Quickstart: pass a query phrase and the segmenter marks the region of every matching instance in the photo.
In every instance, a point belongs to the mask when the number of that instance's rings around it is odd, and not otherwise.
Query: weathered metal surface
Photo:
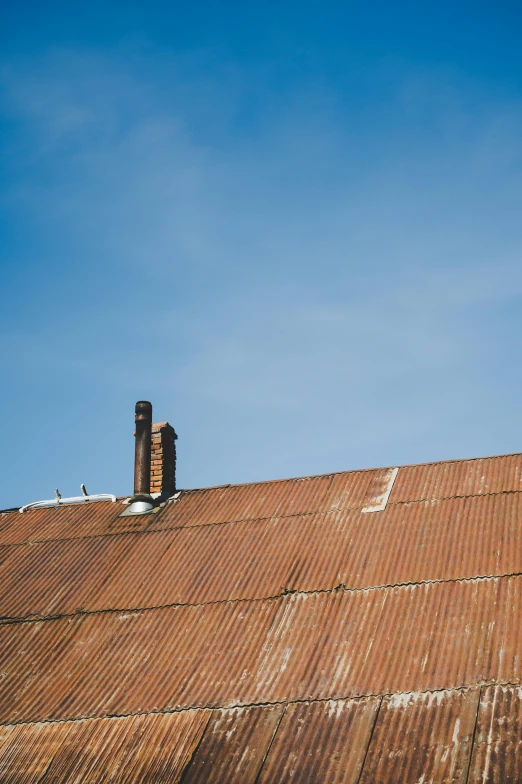
[[[129,609],[179,603],[193,603],[274,596],[285,591],[327,589],[343,583],[345,561],[350,559],[349,539],[357,528],[355,521],[348,521],[347,512],[232,524],[178,529],[166,531],[33,544],[7,547],[11,555],[0,567],[0,617],[24,617],[72,612],[76,610]]]
[[[353,508],[361,505],[375,471],[356,472],[242,485],[220,487],[183,493],[178,500],[169,503],[161,516],[161,527],[182,525],[200,525],[304,514],[339,509]]]
[[[482,688],[469,780],[469,784],[518,784],[522,779],[522,689],[517,686],[491,686]]]
[[[522,611],[522,577],[439,583],[347,593],[296,594],[272,600],[168,608],[132,613],[106,613],[50,621],[0,626],[0,667],[3,677],[0,723],[121,714],[202,706],[219,707],[291,700],[327,699],[466,686],[495,679],[517,682],[522,678],[522,628],[518,622]]]
[[[14,511],[0,516],[0,545],[36,541],[75,538],[85,536],[94,536],[107,533],[115,533],[126,530],[133,530],[133,520],[118,518],[123,509],[121,503],[95,502],[50,508],[30,509],[22,515]]]
[[[520,546],[522,511],[522,493],[508,493],[489,496],[480,496],[401,504],[388,504],[386,510],[358,518],[346,518],[344,543],[335,538],[332,547],[341,547],[345,557],[341,572],[341,582],[348,587],[355,588],[435,580],[448,580],[522,572],[522,550]]]
[[[226,782],[241,782],[241,784],[255,784],[258,780],[258,775],[284,710],[284,705],[267,707],[235,708],[213,712],[199,747],[183,777],[183,784],[222,784]]]
[[[188,527],[156,532],[0,547],[0,617],[24,617],[106,609],[134,609],[178,603],[195,603],[276,596],[286,591],[308,591],[330,589],[340,585],[353,589],[421,581],[448,580],[522,572],[522,550],[519,545],[522,514],[521,492],[405,504],[388,504],[386,511],[360,516],[360,509],[218,525]]]
[[[152,430],[152,406],[150,402],[146,401],[138,401],[135,407],[135,454],[134,477],[134,494],[150,494],[151,452],[152,440],[151,436]]]
[[[380,700],[376,697],[362,700],[290,704],[286,710],[261,772],[259,784],[277,784],[285,782],[298,782],[302,784],[358,784],[361,771],[370,740]]]
[[[110,578],[119,560],[125,560],[129,551],[135,544],[135,535],[54,541],[5,547],[11,556],[0,565],[0,618],[9,618],[39,616],[68,613],[92,608],[94,598]]]
[[[434,784],[466,784],[478,702],[479,690],[474,689],[467,691],[449,691],[426,694],[397,695],[383,699],[373,734],[360,782],[366,784],[399,782],[403,784],[418,784],[422,782]]]
[[[519,545],[522,514],[521,454],[499,458],[401,468],[384,511],[361,513],[379,494],[377,484],[390,470],[359,472],[187,492],[146,518],[119,518],[121,504],[100,503],[0,515],[0,614],[9,618],[82,612],[70,618],[0,625],[0,723],[98,717],[182,709],[202,721],[192,738],[197,745],[208,716],[194,707],[223,709],[218,722],[215,714],[199,749],[209,749],[188,768],[193,780],[248,780],[355,781],[372,710],[381,698],[368,695],[416,692],[383,699],[360,781],[464,781],[472,733],[469,728],[478,683],[522,683],[522,551]],[[172,747],[169,732],[181,738],[183,729],[164,729],[170,720],[159,718],[149,731],[146,718],[127,718],[127,725],[88,720],[0,729],[0,764],[16,766],[3,781],[37,781],[52,760],[53,780],[175,781],[193,749],[192,739],[182,762],[156,775],[151,765]],[[517,688],[483,688],[470,781],[519,781],[520,694]],[[252,704],[341,699],[328,714],[330,702],[252,708]],[[135,777],[125,778],[128,760],[136,760]],[[468,688],[435,696],[418,692]]]
[[[136,716],[113,719],[93,719],[76,722],[67,722],[20,725],[0,728],[0,781],[12,784],[26,784],[43,781],[58,784],[74,782],[115,782],[122,783],[152,782],[176,784],[199,742],[210,715],[208,711],[188,711],[176,714]]]
[[[373,479],[389,469],[348,472],[323,476],[186,491],[157,514],[133,521],[117,518],[122,511],[120,504],[101,503],[32,510],[20,517],[14,512],[0,514],[0,544],[89,536],[128,531],[200,525],[294,515],[364,506]],[[501,457],[404,467],[400,469],[388,503],[515,491],[522,491],[522,454]]]
[[[452,497],[515,491],[522,491],[522,454],[446,462],[401,467],[389,501],[395,503],[413,500],[436,499]]]

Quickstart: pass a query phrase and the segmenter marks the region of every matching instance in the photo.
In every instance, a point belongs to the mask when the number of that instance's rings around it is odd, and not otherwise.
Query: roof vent
[[[126,515],[145,514],[151,512],[154,508],[154,502],[150,493],[151,469],[152,423],[152,404],[147,401],[137,401],[135,409],[135,455],[134,478],[134,494],[130,501],[130,505],[125,512]]]

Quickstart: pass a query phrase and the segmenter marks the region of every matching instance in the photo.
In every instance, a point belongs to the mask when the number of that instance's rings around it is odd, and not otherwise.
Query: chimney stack
[[[144,514],[153,511],[155,504],[151,493],[157,498],[165,498],[174,494],[176,487],[175,471],[176,467],[176,450],[175,443],[177,436],[171,425],[167,421],[152,425],[152,404],[147,401],[138,401],[135,408],[135,454],[134,477],[134,494],[127,509],[121,514],[126,515]]]
[[[152,438],[150,484],[150,492],[154,494],[158,493],[164,496],[172,496],[176,490],[176,444],[177,436],[172,426],[167,422],[152,424]]]
[[[135,454],[134,477],[134,493],[129,506],[124,514],[142,514],[152,511],[154,507],[154,503],[150,493],[151,453],[152,405],[149,401],[138,401],[135,407]]]
[[[140,401],[136,403],[135,412],[135,456],[134,479],[134,492],[135,496],[142,495],[150,495],[151,450],[152,410],[152,404],[147,401]]]

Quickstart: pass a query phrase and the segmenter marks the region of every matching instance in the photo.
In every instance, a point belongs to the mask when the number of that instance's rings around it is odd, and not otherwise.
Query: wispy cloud
[[[22,212],[46,247],[40,261],[58,276],[70,273],[77,292],[49,308],[53,280],[43,282],[45,304],[29,289],[34,321],[9,324],[13,361],[40,372],[45,354],[58,375],[69,374],[89,395],[88,384],[110,386],[119,401],[148,391],[166,416],[177,415],[184,424],[186,458],[181,467],[185,484],[240,480],[510,449],[514,422],[522,424],[518,408],[499,410],[504,388],[515,380],[507,354],[517,352],[520,320],[510,315],[522,298],[521,229],[517,218],[522,200],[520,124],[522,105],[464,81],[455,73],[435,71],[414,79],[400,63],[388,64],[364,76],[366,89],[385,96],[354,113],[346,100],[322,85],[305,86],[286,96],[272,96],[261,72],[253,79],[221,62],[210,75],[202,66],[213,59],[205,51],[179,61],[161,52],[126,52],[53,53],[40,62],[7,62],[2,71],[5,107],[14,131],[8,140],[8,152],[17,154],[2,199],[16,214]],[[149,379],[135,377],[135,352],[144,353],[151,368]],[[484,410],[496,423],[496,436],[484,435]]]

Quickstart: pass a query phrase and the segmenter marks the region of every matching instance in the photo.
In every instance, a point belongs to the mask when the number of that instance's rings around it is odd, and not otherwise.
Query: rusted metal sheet
[[[406,691],[418,691],[469,686],[485,681],[519,682],[522,675],[522,628],[518,622],[522,611],[522,576],[508,578],[427,584],[355,592],[296,594],[270,600],[165,608],[140,612],[106,613],[42,622],[0,626],[0,668],[4,676],[0,722],[49,720],[195,707],[224,707],[291,700],[330,699]]]
[[[57,543],[53,542],[6,547],[12,554],[0,567],[0,613],[5,617],[25,617],[38,614],[69,613],[76,610],[133,609],[174,604],[271,597],[286,592],[330,589],[340,585],[355,589],[422,581],[457,579],[522,572],[522,551],[518,545],[522,503],[522,494],[516,493],[387,506],[385,511],[360,517],[357,510],[210,526]]]
[[[212,526],[200,526],[146,533],[2,547],[10,553],[0,565],[0,616],[23,617],[69,613],[79,610],[134,609],[178,603],[197,603],[238,599],[266,598],[285,592],[323,590],[342,585],[354,589],[423,581],[469,578],[522,572],[522,551],[519,546],[522,494],[514,493],[405,504],[388,505],[386,511],[360,516],[360,509]]]
[[[428,694],[402,694],[384,698],[379,713],[360,780],[361,784],[397,784],[418,784],[424,782],[434,784],[466,784],[479,694],[478,688],[467,691],[445,691]]]
[[[338,509],[354,508],[361,505],[375,471],[356,471],[339,474],[232,486],[225,486],[194,491],[182,491],[180,496],[153,515],[120,518],[123,508],[121,502],[111,503],[99,502],[30,510],[22,515],[12,512],[0,515],[0,545],[48,540],[63,539],[146,530],[156,530],[184,526],[192,526],[303,514]]]
[[[112,537],[42,543],[9,547],[13,556],[0,567],[0,616],[5,617],[25,617],[73,612],[77,610],[132,609],[179,603],[194,603],[275,596],[287,591],[329,589],[343,582],[344,562],[349,556],[349,538],[357,526],[347,520],[347,512],[232,524],[228,526],[206,526]]]
[[[359,700],[343,701],[330,701],[315,703],[296,703],[288,705],[259,777],[259,784],[277,784],[285,782],[328,784],[358,784],[361,771],[370,740],[380,701],[379,697]]]
[[[280,721],[284,709],[283,705],[262,707],[236,708],[214,712],[208,724],[200,745],[183,777],[183,784],[222,784],[226,782],[240,782],[244,784],[255,784],[258,780],[258,775]]]
[[[119,560],[125,559],[128,552],[135,543],[135,535],[40,542],[36,544],[11,546],[6,547],[11,557],[0,566],[0,618],[43,616],[73,612],[91,608],[93,599],[112,574]]]
[[[47,508],[32,509],[22,514],[14,512],[2,516],[0,523],[0,544],[10,544],[23,542],[71,538],[85,536],[92,536],[125,530],[132,530],[132,518],[117,519],[124,507],[118,502],[87,502],[84,503]]]
[[[500,781],[504,784],[518,784],[522,779],[522,689],[518,686],[491,686],[482,688],[469,780],[469,784],[495,784]]]
[[[344,542],[335,537],[331,547],[341,547],[344,557],[340,580],[346,587],[356,588],[435,580],[450,580],[517,573],[522,571],[522,552],[520,545],[522,510],[522,494],[515,493],[452,499],[406,504],[388,504],[385,511],[345,520]]]
[[[412,500],[439,499],[450,497],[516,491],[522,491],[522,453],[504,456],[445,462],[401,467],[390,498],[391,503],[403,502]]]
[[[335,509],[353,508],[361,505],[374,471],[361,471],[338,474],[242,485],[220,487],[182,493],[179,499],[169,503],[161,516],[161,528],[182,525],[200,525],[304,514]]]
[[[0,728],[0,780],[12,784],[27,784],[43,780],[58,784],[83,781],[128,783],[145,782],[177,783],[191,758],[204,730],[210,715],[208,711],[187,711],[177,714],[137,716],[111,719],[93,719],[74,722],[27,724]]]

